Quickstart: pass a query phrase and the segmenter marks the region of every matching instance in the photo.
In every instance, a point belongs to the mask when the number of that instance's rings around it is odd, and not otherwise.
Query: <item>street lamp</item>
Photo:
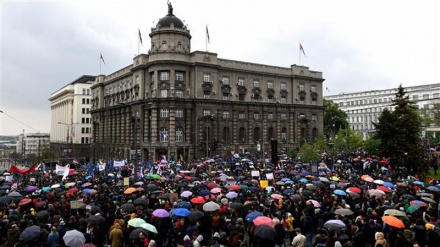
[[[73,143],[73,138],[69,138],[70,137],[69,134],[69,129],[76,124],[78,124],[78,122],[74,123],[68,123],[58,122],[58,124],[63,125],[65,125],[67,127],[66,136],[66,148],[69,149],[68,146],[69,148],[69,139],[70,139],[70,143]],[[66,155],[67,157],[67,153],[66,151]]]

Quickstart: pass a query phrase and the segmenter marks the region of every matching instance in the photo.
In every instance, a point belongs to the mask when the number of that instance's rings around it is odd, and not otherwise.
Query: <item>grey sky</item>
[[[307,56],[302,58],[301,63],[313,70],[322,71],[326,80],[323,85],[331,91],[323,91],[324,95],[396,87],[400,84],[408,86],[440,82],[440,4],[437,0],[415,1],[362,1],[322,0],[302,1],[282,0],[278,1],[244,0],[227,1],[211,0],[173,0],[174,14],[185,21],[191,31],[193,50],[205,50],[205,24],[209,27],[210,42],[207,49],[222,58],[287,67],[299,63],[298,42],[302,43]],[[99,53],[103,54],[107,64],[102,67],[102,74],[108,74],[131,63],[137,49],[138,28],[141,29],[144,44],[140,52],[147,53],[150,42],[148,35],[152,24],[167,13],[166,0],[142,1],[23,1],[17,2],[1,1],[1,48],[0,107],[8,116],[0,114],[0,135],[15,135],[24,132],[50,132],[50,107],[48,99],[52,93],[83,74],[95,75],[99,73]],[[10,116],[29,126],[13,120]]]

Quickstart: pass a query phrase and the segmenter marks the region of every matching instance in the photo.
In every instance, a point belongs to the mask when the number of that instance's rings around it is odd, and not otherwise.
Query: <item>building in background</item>
[[[289,67],[282,67],[218,58],[217,53],[197,51],[191,52],[191,35],[185,24],[171,12],[173,8],[169,8],[168,15],[160,19],[155,27],[151,28],[151,46],[148,54],[139,54],[133,58],[133,63],[111,74],[98,76],[92,86],[92,106],[91,110],[94,140],[92,147],[95,158],[133,158],[136,152],[141,160],[157,160],[165,155],[169,158],[184,159],[230,155],[235,152],[249,152],[261,154],[263,150],[270,151],[271,140],[277,140],[279,150],[296,147],[302,139],[312,142],[323,132],[323,123],[322,72],[313,71],[304,66],[293,65]]]
[[[23,162],[31,163],[43,161],[42,158],[43,151],[49,149],[50,137],[49,133],[23,133],[18,136],[18,141],[16,147],[16,151],[19,156],[22,157]]]
[[[51,116],[50,139],[51,149],[55,152],[55,156],[60,163],[70,163],[75,160],[81,161],[86,161],[90,156],[90,149],[92,126],[90,111],[92,97],[91,94],[91,86],[96,77],[88,75],[84,75],[51,94],[49,99],[51,107]]]
[[[367,139],[371,133],[375,132],[373,122],[377,122],[378,118],[384,109],[387,108],[391,111],[393,111],[392,101],[395,97],[396,90],[394,87],[393,89],[375,90],[361,92],[347,93],[343,93],[336,95],[326,96],[325,99],[331,100],[339,105],[340,109],[347,113],[348,121],[352,129],[362,133],[364,139]],[[419,109],[430,109],[436,104],[440,104],[440,83],[408,87],[405,87],[409,100],[415,103]],[[434,130],[439,127],[434,122],[428,126],[423,126],[428,130]]]

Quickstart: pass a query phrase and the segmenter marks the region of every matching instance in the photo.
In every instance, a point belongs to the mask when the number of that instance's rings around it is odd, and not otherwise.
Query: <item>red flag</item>
[[[301,50],[304,55],[305,56],[306,56],[305,52],[301,43],[299,43],[300,48],[300,52]]]
[[[142,46],[143,44],[142,37],[140,29],[138,29],[139,37],[139,39]]]
[[[36,171],[36,165],[34,164],[28,169],[21,169],[16,166],[13,164],[12,164],[9,171],[11,174],[16,172],[20,174],[28,174]]]
[[[105,64],[106,64],[104,59],[101,53],[100,54],[100,60]]]
[[[206,26],[206,30],[207,42],[210,43],[210,40],[209,33],[207,25]]]

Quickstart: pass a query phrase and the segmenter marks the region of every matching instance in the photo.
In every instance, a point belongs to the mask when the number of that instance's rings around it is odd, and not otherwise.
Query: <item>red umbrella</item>
[[[22,206],[27,204],[31,202],[32,200],[28,198],[26,198],[22,199],[19,203],[19,206]]]
[[[346,189],[346,192],[350,192],[354,193],[359,194],[361,193],[361,189],[356,187],[350,187]]]
[[[229,189],[230,190],[239,190],[242,188],[238,185],[231,185]]]
[[[210,182],[206,184],[207,188],[212,189],[218,187],[220,187],[214,182]]]
[[[197,204],[204,204],[205,202],[204,198],[199,196],[197,197],[196,197],[192,199],[191,200],[192,203]]]
[[[264,216],[259,216],[252,221],[255,225],[255,226],[262,225],[266,225],[272,227],[275,225],[275,224],[271,218]]]
[[[391,190],[387,187],[383,186],[380,186],[375,189],[377,189],[385,192],[389,192]]]
[[[70,189],[66,192],[68,193],[72,193],[71,194],[78,192],[78,188],[75,187]]]

